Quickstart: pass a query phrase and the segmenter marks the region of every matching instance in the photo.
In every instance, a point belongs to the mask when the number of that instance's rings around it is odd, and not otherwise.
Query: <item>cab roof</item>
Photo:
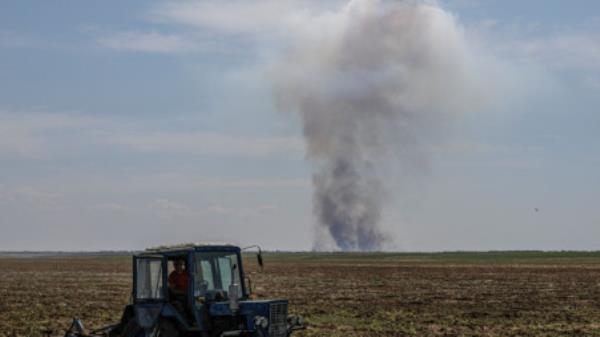
[[[150,254],[165,253],[178,252],[201,251],[238,251],[241,249],[237,246],[232,244],[226,243],[180,243],[182,244],[165,245],[148,248],[141,254]]]

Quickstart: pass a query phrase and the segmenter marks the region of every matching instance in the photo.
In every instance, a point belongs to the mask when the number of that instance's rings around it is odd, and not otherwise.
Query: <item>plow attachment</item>
[[[119,324],[116,324],[89,331],[85,327],[81,320],[78,318],[73,318],[72,322],[69,328],[65,332],[64,337],[112,337],[110,333],[111,331],[119,326]]]

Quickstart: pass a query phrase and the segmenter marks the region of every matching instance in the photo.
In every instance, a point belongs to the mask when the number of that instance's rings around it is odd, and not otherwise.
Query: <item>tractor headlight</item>
[[[264,329],[268,328],[269,322],[267,318],[263,316],[256,316],[254,319],[254,324],[256,327],[260,327]]]
[[[302,316],[291,315],[287,317],[287,322],[289,327],[296,327],[303,326],[304,324],[304,320]]]

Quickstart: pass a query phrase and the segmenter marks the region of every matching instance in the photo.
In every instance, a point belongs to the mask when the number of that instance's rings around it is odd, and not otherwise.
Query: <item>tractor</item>
[[[87,333],[80,320],[74,319],[72,324],[65,334],[65,337],[85,337],[94,336],[117,337],[183,337],[187,336],[210,337],[241,336],[268,337],[288,337],[296,330],[305,328],[301,317],[288,315],[288,301],[284,299],[270,300],[256,300],[251,298],[252,284],[250,279],[244,275],[241,250],[238,246],[223,244],[186,244],[181,245],[152,248],[133,256],[133,286],[130,303],[125,308],[119,323]],[[185,292],[177,292],[173,290],[170,280],[174,265],[184,263],[187,285]],[[260,247],[252,246],[258,248],[258,263],[262,269],[263,261]]]

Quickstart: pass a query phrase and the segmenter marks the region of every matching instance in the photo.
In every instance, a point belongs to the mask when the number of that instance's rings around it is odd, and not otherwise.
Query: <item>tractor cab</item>
[[[273,337],[288,336],[295,330],[303,328],[301,317],[287,315],[288,300],[250,300],[250,289],[246,284],[240,247],[230,245],[179,245],[175,246],[153,248],[133,257],[133,282],[132,303],[126,308],[120,323],[110,334],[114,337],[137,337],[143,334],[158,334],[163,337],[176,337],[186,335],[211,336],[252,336]],[[262,257],[259,250],[258,260],[262,265]]]
[[[149,301],[176,300],[187,300],[193,298],[198,302],[203,302],[221,299],[229,298],[229,291],[233,290],[238,298],[248,297],[245,285],[242,281],[241,259],[238,247],[223,247],[218,250],[213,247],[208,250],[200,249],[182,252],[146,253],[134,256],[134,299],[136,303]],[[182,287],[175,287],[169,279],[190,280]],[[176,272],[175,264],[183,264],[182,272]],[[177,295],[192,295],[181,298]]]

